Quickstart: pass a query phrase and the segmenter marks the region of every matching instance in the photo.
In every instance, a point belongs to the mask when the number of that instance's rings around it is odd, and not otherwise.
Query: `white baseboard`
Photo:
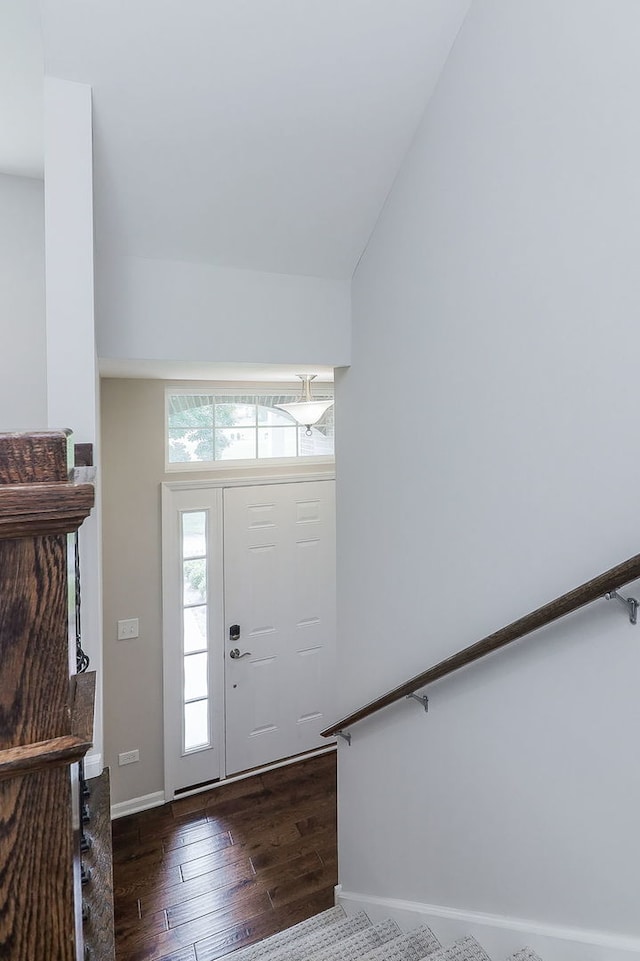
[[[102,756],[99,752],[94,754],[90,753],[84,757],[84,775],[87,780],[101,775],[103,769],[102,760]]]
[[[159,791],[153,793],[114,804],[111,807],[111,819],[113,820],[163,805],[165,802],[165,795],[163,791]]]
[[[420,924],[427,924],[444,945],[467,935],[474,935],[490,956],[498,961],[527,945],[547,961],[640,961],[640,939],[608,932],[559,926],[533,921],[402,900],[372,896],[343,890],[339,884],[335,890],[335,899],[349,915],[363,909],[373,921],[392,917],[405,931]]]

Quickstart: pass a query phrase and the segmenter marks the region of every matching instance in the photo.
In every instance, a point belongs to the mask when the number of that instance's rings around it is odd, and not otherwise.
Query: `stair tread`
[[[439,949],[430,957],[430,961],[491,961],[486,952],[474,937],[468,936]]]
[[[253,961],[284,948],[295,941],[313,933],[324,930],[346,919],[346,914],[343,908],[338,905],[304,920],[252,945],[232,952],[233,961]]]
[[[332,945],[326,946],[311,955],[305,957],[305,961],[360,961],[362,955],[388,942],[402,934],[401,930],[395,921],[388,919],[360,930]]]
[[[506,961],[541,961],[541,959],[530,947],[524,947],[510,956]]]
[[[424,925],[400,935],[392,940],[365,954],[361,957],[360,961],[416,961],[438,952],[441,946],[439,941],[428,926]]]
[[[361,911],[354,915],[345,917],[332,924],[324,926],[301,937],[292,938],[290,942],[271,951],[264,957],[270,961],[304,961],[317,952],[338,944],[360,930],[373,926],[365,912]]]
[[[424,925],[404,933],[395,921],[388,919],[373,924],[364,911],[348,916],[341,906],[336,906],[245,948],[225,956],[233,961],[423,961],[492,961],[474,936],[467,936],[443,947],[429,927]],[[542,961],[530,947],[524,947],[508,957],[505,961]]]

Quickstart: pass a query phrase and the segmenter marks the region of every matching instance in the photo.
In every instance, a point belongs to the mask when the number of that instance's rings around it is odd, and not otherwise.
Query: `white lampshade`
[[[302,395],[300,401],[286,404],[273,405],[289,415],[299,424],[307,427],[307,433],[311,434],[311,426],[317,423],[323,415],[334,403],[333,399],[313,400],[311,393],[311,381],[317,375],[298,375],[303,382],[302,387]]]
[[[326,411],[335,402],[331,399],[317,400],[297,402],[286,404],[277,405],[278,409],[284,411],[294,418],[299,424],[309,427],[317,423]]]

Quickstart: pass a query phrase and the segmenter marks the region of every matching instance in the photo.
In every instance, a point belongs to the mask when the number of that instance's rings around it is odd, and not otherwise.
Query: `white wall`
[[[46,349],[45,340],[43,183],[38,180],[0,174],[0,430],[20,430],[46,427]]]
[[[350,285],[344,281],[252,271],[201,264],[99,255],[97,285],[98,354],[105,358],[180,360],[225,363],[304,363],[337,366],[349,363],[350,343],[349,333]]]
[[[337,380],[338,551],[340,703],[348,710],[640,550],[635,510],[640,478],[637,413],[640,408],[640,114],[638,110],[640,7],[633,0],[475,0],[408,157],[354,279],[352,368]],[[404,702],[353,728],[353,745],[340,747],[339,782],[340,881],[348,891],[640,936],[639,726],[640,628],[632,628],[619,608],[605,600],[513,648],[434,686],[428,717],[416,703]]]
[[[102,566],[100,502],[99,393],[94,322],[93,185],[92,106],[91,87],[46,76],[44,93],[45,121],[46,324],[48,391],[48,423],[50,427],[73,429],[75,443],[92,443],[98,472],[95,508],[80,530],[83,647],[91,660],[91,669],[97,671],[97,692],[93,750],[86,767],[89,777],[100,773],[102,749],[102,632],[101,593]]]
[[[73,428],[76,442],[95,442],[97,433],[96,356],[94,322],[93,181],[92,116],[91,87],[47,76],[45,83],[45,211],[46,245],[48,390],[49,417],[51,426]]]

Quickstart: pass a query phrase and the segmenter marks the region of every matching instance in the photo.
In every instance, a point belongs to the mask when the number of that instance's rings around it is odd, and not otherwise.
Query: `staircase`
[[[444,947],[429,928],[423,925],[404,933],[394,920],[386,920],[373,924],[363,911],[348,917],[342,907],[337,906],[297,924],[257,943],[226,956],[231,961],[419,961],[428,957],[430,961],[492,961],[481,946],[473,937],[467,937]],[[540,961],[536,954],[525,947],[506,961]]]

